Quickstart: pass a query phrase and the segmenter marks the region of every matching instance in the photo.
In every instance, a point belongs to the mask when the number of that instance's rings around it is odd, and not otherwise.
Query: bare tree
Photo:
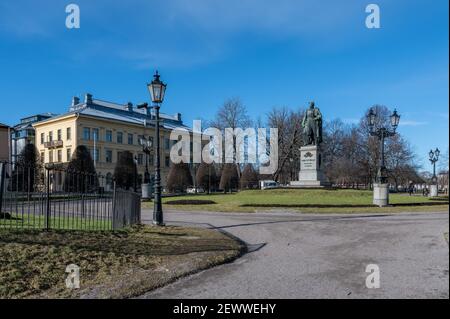
[[[284,183],[293,179],[292,178],[293,166],[297,164],[300,157],[299,150],[301,146],[301,120],[305,110],[300,109],[295,112],[290,110],[286,107],[274,107],[267,116],[267,121],[269,127],[278,129],[278,150],[279,158],[277,170],[275,172],[272,177],[274,180]]]
[[[238,128],[242,128],[244,130],[253,126],[252,121],[248,113],[246,108],[240,99],[236,97],[226,100],[224,103],[219,109],[216,114],[214,119],[208,123],[210,127],[215,127],[222,131],[223,139],[225,138],[225,129],[230,128],[234,130]],[[241,174],[241,166],[236,164],[237,163],[236,156],[237,150],[243,146],[241,145],[237,145],[237,141],[236,136],[233,136],[233,162],[236,166],[239,178]]]

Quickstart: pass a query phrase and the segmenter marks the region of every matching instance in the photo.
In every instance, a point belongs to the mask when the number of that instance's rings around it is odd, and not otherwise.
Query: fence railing
[[[25,165],[18,163],[13,164],[5,162],[0,162],[0,228],[58,229],[87,230],[113,230],[140,223],[141,205],[141,195],[131,191],[118,189],[112,179],[100,174],[91,174],[79,171],[69,170],[61,166],[54,166],[41,167],[37,165]]]

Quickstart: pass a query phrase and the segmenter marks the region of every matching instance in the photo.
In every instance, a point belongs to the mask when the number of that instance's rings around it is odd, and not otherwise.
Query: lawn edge
[[[165,283],[161,285],[157,286],[138,295],[133,295],[125,297],[127,299],[135,299],[146,295],[147,294],[175,283],[180,280],[200,273],[216,267],[232,263],[238,259],[245,255],[249,252],[248,247],[248,243],[226,231],[215,227],[213,225],[207,224],[211,227],[210,230],[217,231],[238,243],[240,247],[237,254],[227,258],[223,262],[217,263],[213,263],[204,267],[200,267],[179,276],[174,277]],[[113,299],[119,299],[118,297]],[[195,227],[194,225],[190,227]],[[202,228],[201,226],[197,228]]]

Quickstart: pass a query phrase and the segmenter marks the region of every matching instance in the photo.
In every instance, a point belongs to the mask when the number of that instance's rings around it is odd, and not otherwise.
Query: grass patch
[[[82,217],[63,216],[59,217],[51,216],[49,222],[49,226],[51,229],[72,230],[112,230],[112,223],[110,219],[95,218],[95,216],[80,218]],[[26,213],[20,214],[12,214],[6,213],[8,218],[0,218],[0,228],[13,229],[25,228],[26,229],[44,229],[46,224],[46,220],[45,216],[37,214],[30,214]]]
[[[166,201],[166,204],[169,205],[205,205],[216,204],[216,202],[211,200],[190,199],[189,199],[185,200],[170,200]]]
[[[179,227],[167,227],[137,226],[122,231],[112,232],[93,232],[54,230],[46,232],[34,230],[12,230],[0,229],[0,298],[123,298],[136,296],[161,286],[190,273],[229,261],[239,256],[243,248],[240,244],[223,234],[213,230]],[[70,264],[77,264],[80,268],[81,289],[70,290],[65,287],[66,266]]]
[[[372,191],[362,190],[290,189],[275,189],[271,190],[249,190],[231,194],[191,195],[183,197],[184,201],[195,200],[209,200],[215,202],[214,204],[183,206],[184,210],[197,210],[231,212],[254,212],[258,210],[267,210],[279,208],[287,208],[294,211],[298,211],[308,213],[324,213],[383,212],[444,211],[448,210],[448,197],[443,199],[439,198],[438,200],[420,196],[410,196],[403,194],[390,194],[390,202],[392,206],[384,208],[376,207],[372,205]],[[163,198],[163,202],[170,208],[176,209],[177,205],[170,205],[171,198]]]

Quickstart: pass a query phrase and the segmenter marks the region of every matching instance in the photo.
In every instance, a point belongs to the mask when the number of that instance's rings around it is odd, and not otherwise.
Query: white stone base
[[[150,184],[142,184],[142,199],[147,199],[145,200],[151,199],[152,195],[152,185]]]
[[[327,180],[325,176],[322,171],[322,164],[321,151],[319,147],[314,145],[310,145],[308,146],[304,146],[300,148],[300,164],[299,181],[292,181],[290,184],[291,187],[306,188],[317,188],[330,187],[331,185]]]
[[[429,193],[429,197],[437,197],[438,195],[438,185],[434,184],[435,185],[430,185],[429,187],[430,191]]]
[[[302,181],[294,181],[290,182],[290,187],[297,188],[326,188],[331,187],[331,183],[327,182],[320,181],[314,180],[304,180]]]
[[[389,189],[388,184],[383,184],[375,183],[373,186],[374,190],[373,191],[373,204],[380,207],[384,207],[389,205]]]

